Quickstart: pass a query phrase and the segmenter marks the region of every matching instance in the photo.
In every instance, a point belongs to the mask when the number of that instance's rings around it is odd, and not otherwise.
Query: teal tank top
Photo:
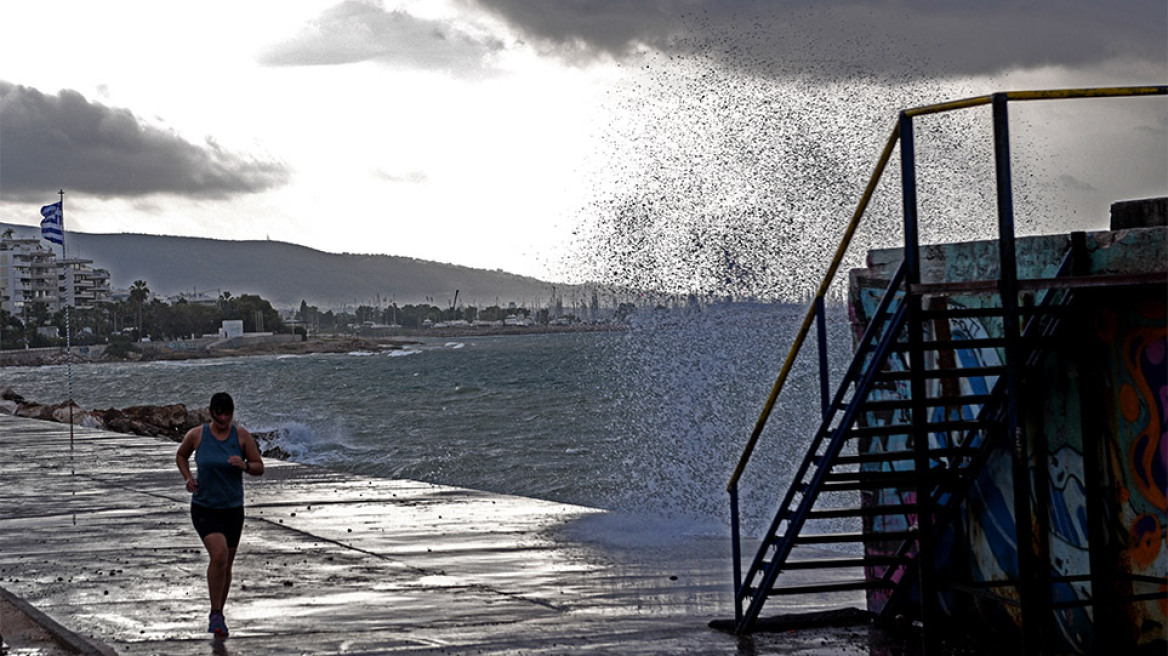
[[[242,470],[228,463],[228,458],[232,455],[243,456],[236,428],[233,424],[226,440],[220,441],[213,436],[209,424],[204,424],[200,443],[195,454],[198,488],[191,498],[193,502],[206,508],[219,509],[238,508],[244,505]]]

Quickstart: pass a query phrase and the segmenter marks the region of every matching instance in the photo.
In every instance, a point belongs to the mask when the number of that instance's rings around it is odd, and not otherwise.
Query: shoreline
[[[300,355],[320,353],[345,353],[355,351],[398,350],[410,345],[422,343],[427,338],[459,338],[522,335],[598,332],[606,332],[628,330],[625,326],[579,324],[566,326],[526,326],[450,327],[395,330],[384,335],[328,335],[312,337],[299,341],[269,342],[240,345],[232,348],[139,353],[127,358],[100,358],[75,357],[73,362],[79,364],[170,361],[278,354],[283,355]],[[34,367],[66,364],[68,359],[63,346],[40,349],[0,349],[0,367]],[[74,352],[86,347],[74,346]]]

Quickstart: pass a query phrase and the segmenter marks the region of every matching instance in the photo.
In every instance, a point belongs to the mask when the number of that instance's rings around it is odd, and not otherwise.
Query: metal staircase
[[[833,593],[867,591],[869,609],[887,617],[903,615],[931,622],[938,597],[935,551],[940,541],[960,527],[961,505],[993,454],[1008,454],[1014,485],[1015,540],[1021,545],[1032,543],[1028,446],[1020,410],[1025,372],[1038,364],[1073,302],[1074,279],[1085,260],[1083,235],[1072,235],[1067,255],[1053,278],[1018,280],[1015,256],[1007,103],[1011,101],[1168,94],[1168,86],[1002,93],[903,111],[887,143],[729,483],[735,590],[735,631],[752,632],[768,598],[810,594],[819,600]],[[918,237],[913,117],[991,104],[998,201],[998,275],[992,280],[922,282]],[[833,395],[829,395],[824,300],[867,206],[897,145],[900,153],[904,218],[904,256],[854,347],[854,357]],[[739,482],[813,324],[817,326],[822,419],[744,575],[739,518]],[[1016,586],[1020,617],[1039,618],[1049,609],[1049,593],[1043,590],[1044,567],[1029,549],[1019,549]],[[1023,621],[1024,648],[1031,652],[1040,641],[1040,621]]]
[[[1002,307],[946,307],[945,297],[932,292],[930,309],[918,311],[916,326],[922,340],[912,341],[903,265],[894,277],[857,348],[853,362],[846,373],[737,594],[741,628],[754,623],[766,598],[783,595],[813,595],[852,590],[886,590],[889,595],[882,614],[899,614],[919,571],[916,562],[949,524],[995,445],[1002,445],[1006,430],[1006,366],[987,362],[986,354],[1006,347],[1005,337],[974,337],[953,328],[952,321],[972,318],[1002,324]],[[1020,332],[1027,367],[1037,364],[1073,295],[1066,290],[1045,294],[1041,303],[1020,313],[1030,318]],[[781,585],[782,572],[863,567],[864,578]],[[797,545],[862,545],[864,553],[828,557],[792,558]],[[862,531],[834,530],[808,529],[810,523],[849,519],[863,521]],[[901,529],[877,530],[875,518],[895,518]],[[877,552],[873,544],[897,545]],[[1070,252],[1061,271],[1069,271]]]

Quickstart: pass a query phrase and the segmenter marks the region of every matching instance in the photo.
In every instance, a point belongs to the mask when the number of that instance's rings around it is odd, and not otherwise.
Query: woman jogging
[[[207,581],[210,600],[209,632],[219,638],[227,638],[228,630],[223,612],[232,579],[232,566],[240,540],[244,518],[243,472],[257,477],[264,473],[264,465],[255,441],[248,431],[233,424],[234,401],[228,393],[220,392],[212,395],[209,406],[212,421],[187,432],[179,446],[176,458],[177,465],[185,480],[187,490],[192,493],[191,513],[192,521],[209,555]],[[193,452],[197,467],[197,478],[191,472],[189,460]]]

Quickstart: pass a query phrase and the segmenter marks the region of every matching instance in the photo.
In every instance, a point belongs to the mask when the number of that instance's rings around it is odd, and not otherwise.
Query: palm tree
[[[130,290],[129,297],[130,305],[134,312],[136,327],[141,333],[142,321],[142,307],[148,299],[150,293],[145,280],[135,280]]]

